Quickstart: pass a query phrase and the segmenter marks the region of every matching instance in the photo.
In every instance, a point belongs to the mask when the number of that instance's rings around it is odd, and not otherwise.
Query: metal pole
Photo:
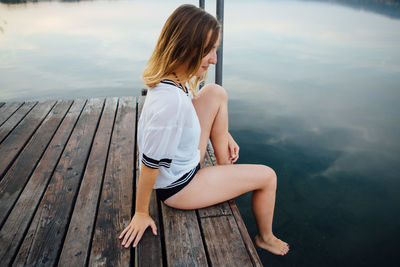
[[[205,0],[199,0],[199,7],[203,9],[205,9]]]
[[[223,67],[222,69],[223,63],[223,30],[224,10],[224,0],[217,0],[217,4],[216,9],[217,18],[221,25],[221,37],[220,44],[219,48],[217,52],[217,62],[215,72],[215,83],[221,85],[222,87],[222,75]]]
[[[199,0],[199,7],[203,9],[204,11],[205,7],[205,0]],[[204,85],[204,81],[202,81],[199,85],[199,91]]]

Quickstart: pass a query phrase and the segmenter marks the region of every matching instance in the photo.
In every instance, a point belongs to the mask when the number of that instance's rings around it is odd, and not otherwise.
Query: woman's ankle
[[[270,233],[264,234],[258,233],[257,236],[262,240],[260,241],[266,242],[266,243],[274,238],[274,235],[271,231]]]

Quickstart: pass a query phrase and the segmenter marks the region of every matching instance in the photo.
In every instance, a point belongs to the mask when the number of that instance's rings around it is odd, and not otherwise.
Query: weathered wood
[[[205,243],[209,258],[212,266],[251,266],[252,264],[243,241],[230,207],[226,201],[222,203],[198,210],[198,214],[200,221],[201,229],[204,236]],[[205,155],[204,164],[206,166],[212,165],[212,160],[207,150]]]
[[[26,115],[36,104],[38,102],[28,102],[23,105],[17,110],[1,125],[0,132],[0,144],[7,136]]]
[[[28,182],[11,212],[2,228],[0,232],[0,262],[6,266],[10,264],[16,252],[24,237],[24,233],[29,226],[30,222],[39,203],[49,180],[58,161],[66,143],[79,116],[85,103],[85,100],[75,100],[63,120],[56,133],[52,139],[43,156],[34,170]]]
[[[165,242],[167,262],[168,266],[208,266],[206,255],[195,210],[180,210],[171,208],[162,203],[161,202]]]
[[[43,120],[56,102],[54,101],[46,101],[44,102],[38,103],[18,125],[6,139],[2,143],[0,147],[0,154],[2,159],[0,162],[0,180],[8,168],[12,163],[15,158],[25,145],[33,133]]]
[[[234,200],[229,200],[229,204],[231,208],[238,227],[245,245],[248,253],[253,264],[253,266],[262,266],[262,264],[257,252],[251,239],[249,235],[246,227]]]
[[[212,165],[217,165],[217,163],[214,151],[212,146],[210,144],[207,146],[206,153],[207,154]]]
[[[87,158],[103,105],[104,99],[90,99],[87,103],[74,129],[42,199],[25,238],[14,262],[15,266],[26,265],[51,265],[55,264],[60,251],[75,199]]]
[[[147,229],[136,249],[124,249],[118,236],[131,220],[135,193],[135,181],[138,177],[138,151],[135,147],[135,126],[136,112],[140,114],[145,98],[141,96],[138,103],[132,98],[110,98],[105,101],[91,99],[85,104],[85,100],[75,100],[65,116],[66,109],[61,108],[62,102],[49,106],[47,114],[43,103],[38,103],[11,131],[0,145],[0,153],[15,147],[14,156],[9,159],[4,177],[0,184],[0,221],[4,214],[5,222],[0,231],[0,261],[2,266],[42,265],[75,266],[130,266],[161,266],[165,263],[171,266],[262,266],[234,200],[202,209],[189,211],[173,209],[159,202],[153,192],[149,211],[157,226],[158,236],[153,236],[151,228]],[[208,147],[202,167],[216,164],[212,148]],[[22,106],[14,108],[5,119],[7,128],[21,111]],[[11,109],[7,103],[0,108],[0,118],[4,109]],[[40,106],[41,113],[34,112]],[[9,142],[12,137],[15,143]]]
[[[200,218],[202,231],[203,232],[209,258],[212,266],[251,266],[252,264],[237,226],[234,217],[231,215],[204,217]]]
[[[131,250],[123,248],[118,237],[120,233],[129,223],[131,218],[132,204],[132,196],[134,173],[134,146],[136,110],[136,99],[132,97],[127,98],[120,98],[111,143],[98,211],[90,255],[89,266],[130,266]]]
[[[242,218],[234,200],[233,199],[216,206],[223,210],[218,212],[214,209],[209,208],[203,209],[199,212],[199,216],[211,216],[221,214],[228,214],[228,213],[232,214],[236,222],[234,227],[238,229],[241,235],[241,239],[243,240],[246,250],[249,256],[253,266],[262,266],[261,261],[246,228]],[[209,162],[213,165],[216,165],[216,161],[215,154],[213,150],[212,146],[208,145],[207,148],[205,160],[206,163]],[[228,209],[228,204],[231,211],[230,213]]]
[[[197,210],[199,211],[199,216],[200,218],[205,217],[209,217],[228,216],[233,216],[230,206],[229,207],[228,202],[224,202],[208,207]]]
[[[136,248],[135,253],[135,266],[147,266],[151,267],[162,266],[163,261],[162,260],[161,233],[160,221],[158,209],[158,205],[155,192],[153,191],[150,199],[149,210],[149,214],[153,219],[156,225],[157,229],[157,236],[154,236],[150,228],[147,229],[143,235],[141,240]],[[138,148],[136,148],[136,184],[138,183],[139,173],[139,164],[142,164],[139,161]],[[140,96],[138,102],[138,120],[145,100],[145,96]]]
[[[8,102],[10,103],[5,103],[4,105],[0,107],[0,126],[22,105],[23,105],[24,102]]]
[[[90,244],[92,236],[96,213],[97,204],[99,200],[100,193],[107,157],[107,153],[111,137],[118,100],[117,98],[107,98],[100,122],[98,127],[82,181],[79,192],[61,254],[58,264],[60,266],[86,266],[86,261],[90,248]]]
[[[154,190],[151,196],[149,208],[149,213],[155,222],[157,229],[157,236],[154,236],[150,227],[146,229],[145,233],[143,235],[141,240],[136,248],[135,253],[135,266],[148,266],[150,267],[163,266],[162,256],[161,239],[161,232],[160,221],[156,196]]]
[[[72,101],[64,101],[55,105],[54,107],[32,137],[19,156],[14,162],[0,182],[0,228],[3,224],[5,219],[18,197],[23,188],[28,180],[30,175],[43,153],[67,111],[71,105]]]

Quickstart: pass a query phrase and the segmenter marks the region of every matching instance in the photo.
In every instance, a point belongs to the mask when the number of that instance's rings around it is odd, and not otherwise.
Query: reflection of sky
[[[280,1],[231,1],[225,1],[224,56],[224,85],[229,94],[230,127],[241,148],[240,163],[262,163],[270,165],[278,171],[279,181],[276,220],[277,229],[294,243],[305,242],[292,252],[293,261],[278,262],[274,257],[266,260],[274,266],[328,266],[324,258],[335,259],[332,263],[360,263],[363,255],[373,255],[381,243],[392,244],[386,253],[396,246],[391,236],[396,236],[395,225],[400,223],[398,210],[400,183],[398,174],[400,170],[400,86],[400,21],[376,14],[335,5],[311,2]],[[6,100],[138,95],[142,86],[140,76],[144,66],[152,51],[161,28],[168,15],[183,1],[163,1],[105,2],[98,1],[74,3],[44,3],[9,6],[0,3],[0,98]],[[237,201],[251,233],[255,231],[250,218],[246,197]],[[372,227],[387,230],[379,233],[365,234]],[[215,12],[214,2],[206,3],[207,9]],[[316,257],[315,251],[324,252]],[[210,73],[209,81],[215,76]]]
[[[224,64],[224,85],[229,91],[231,98],[229,109],[231,118],[230,127],[241,145],[240,163],[262,163],[270,165],[277,171],[279,179],[275,225],[276,232],[294,246],[291,256],[282,261],[262,252],[259,256],[270,266],[357,266],[392,265],[395,259],[396,252],[392,249],[382,250],[380,245],[396,246],[395,236],[399,237],[400,169],[400,69],[400,21],[371,13],[328,4],[287,1],[257,2],[256,7],[238,1],[235,5],[226,5],[225,15]],[[239,206],[244,213],[247,225],[254,225],[248,208],[250,201],[248,196],[239,199]],[[256,234],[255,228],[250,228],[250,234]]]
[[[0,35],[0,99],[24,99],[31,98],[38,99],[60,97],[67,98],[76,97],[125,95],[136,94],[143,87],[140,76],[145,63],[152,51],[161,28],[167,17],[182,1],[152,1],[118,2],[113,1],[105,2],[95,1],[74,3],[44,2],[36,4],[10,5],[0,4],[0,21],[3,31]]]
[[[367,12],[358,12],[344,7],[322,4],[286,1],[282,2],[258,2],[256,7],[243,3],[237,3],[233,6],[227,5],[225,16],[226,25],[225,29],[224,66],[225,70],[224,85],[231,90],[234,97],[248,99],[250,111],[262,114],[260,119],[247,121],[248,127],[264,129],[266,124],[270,127],[280,129],[280,133],[264,141],[269,144],[278,144],[282,142],[291,142],[307,147],[311,143],[318,143],[328,149],[346,151],[338,160],[323,173],[333,175],[340,169],[354,169],[366,171],[370,168],[374,168],[377,161],[384,166],[393,168],[400,160],[400,126],[400,109],[397,103],[400,98],[400,55],[399,51],[400,37],[400,21]],[[346,133],[345,137],[338,135],[338,128]],[[246,120],[241,120],[237,127],[244,127]],[[365,160],[372,160],[367,165]],[[368,159],[366,153],[373,158]],[[289,120],[287,124],[281,122]],[[240,16],[241,20],[234,19]]]

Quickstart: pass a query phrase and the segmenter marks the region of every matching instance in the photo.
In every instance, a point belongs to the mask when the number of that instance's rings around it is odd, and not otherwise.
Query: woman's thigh
[[[190,183],[180,191],[166,200],[165,204],[172,207],[180,209],[195,209],[210,206],[236,197],[244,193],[255,190],[264,188],[268,186],[274,186],[276,189],[276,174],[272,169],[263,165],[241,164],[235,165],[221,165],[202,168],[198,171]]]

